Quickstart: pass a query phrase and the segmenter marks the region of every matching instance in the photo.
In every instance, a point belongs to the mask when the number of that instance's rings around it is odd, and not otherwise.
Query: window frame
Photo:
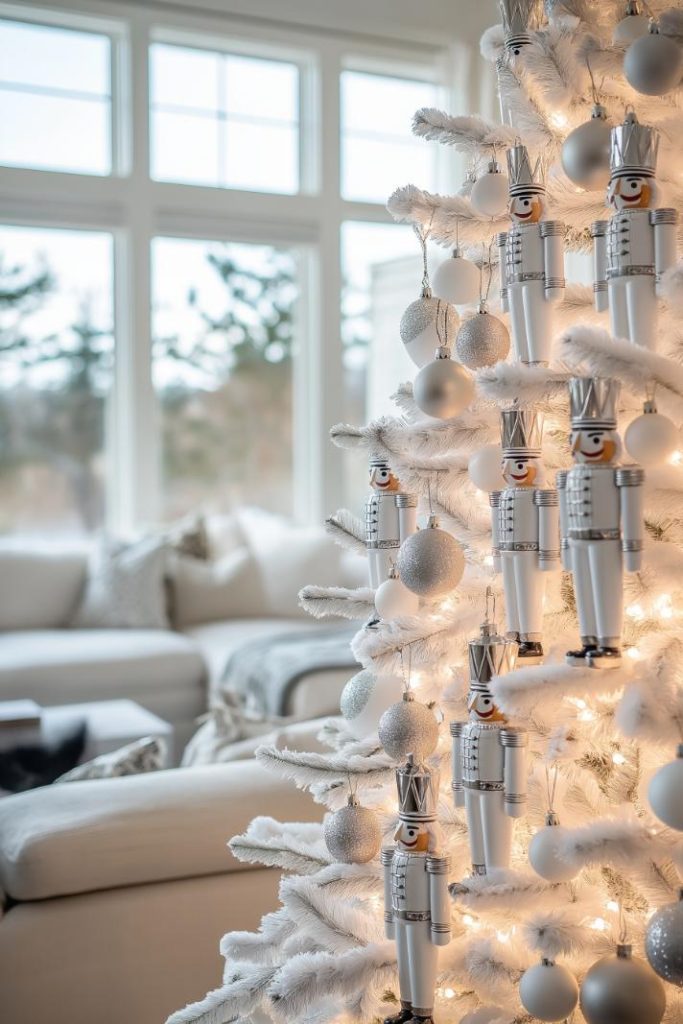
[[[298,249],[302,289],[300,354],[294,362],[294,517],[301,522],[319,522],[343,501],[343,457],[326,439],[330,425],[343,419],[341,313],[341,226],[346,221],[393,223],[383,204],[341,198],[340,75],[343,70],[370,70],[399,77],[424,77],[440,86],[444,104],[454,89],[461,107],[471,91],[468,44],[445,47],[439,42],[391,42],[317,30],[306,32],[288,26],[225,14],[139,7],[103,0],[71,0],[67,11],[27,2],[0,3],[0,18],[106,33],[112,41],[112,174],[104,177],[0,166],[0,219],[3,223],[112,231],[114,238],[114,289],[115,373],[108,415],[107,526],[125,531],[158,521],[161,492],[159,416],[151,377],[151,239],[158,236],[269,243]],[[155,41],[194,46],[202,40],[209,49],[292,61],[300,67],[300,142],[301,192],[291,195],[155,181],[150,177],[149,48]],[[440,188],[449,188],[462,172],[459,157],[448,147],[440,147],[437,174]]]

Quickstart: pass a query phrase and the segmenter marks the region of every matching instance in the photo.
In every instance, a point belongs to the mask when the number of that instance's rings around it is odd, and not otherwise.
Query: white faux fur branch
[[[651,832],[640,820],[633,818],[603,818],[581,828],[568,829],[558,844],[558,855],[570,863],[581,866],[604,865],[619,865],[632,870],[636,863],[650,863],[653,859],[667,860],[671,853],[671,846],[665,840]]]
[[[327,892],[315,879],[294,877],[283,879],[280,886],[280,900],[300,930],[304,932],[319,946],[330,952],[343,953],[381,938],[381,923],[368,905],[343,899]]]
[[[586,900],[582,900],[578,905],[559,906],[535,912],[527,919],[523,926],[524,940],[529,948],[550,959],[569,956],[578,953],[584,954],[589,951],[597,958],[600,954],[609,952],[612,943],[610,935],[589,927],[590,907],[586,906]],[[600,916],[600,904],[596,901],[593,917]]]
[[[545,897],[554,890],[552,886],[535,875],[509,870],[500,869],[486,876],[471,876],[460,882],[451,883],[449,890],[453,902],[459,905],[482,911],[500,908],[506,910],[528,910],[529,902],[533,902],[535,897]]]
[[[429,193],[410,184],[397,189],[388,200],[387,208],[395,220],[420,226],[429,232],[430,239],[443,245],[454,246],[456,237],[462,243],[488,243],[493,233],[509,227],[509,219],[501,217],[497,219],[483,218],[476,214],[467,198],[459,196],[442,196]]]
[[[522,404],[535,405],[546,404],[560,396],[565,396],[567,384],[570,374],[564,371],[553,370],[539,366],[530,366],[520,363],[499,362],[493,366],[479,370],[476,374],[476,385],[478,394],[487,401],[497,403],[518,401]]]
[[[583,697],[619,690],[628,679],[627,668],[605,672],[559,664],[545,664],[540,666],[518,669],[506,675],[494,677],[491,688],[497,703],[505,713],[517,717],[524,717],[533,712],[541,718],[554,706],[562,703],[566,696]]]
[[[324,587],[313,585],[309,585],[301,589],[298,596],[300,606],[315,618],[340,617],[353,620],[367,618],[374,609],[374,590],[365,587],[352,589],[340,587]]]
[[[331,859],[322,837],[320,824],[281,823],[269,817],[260,816],[253,819],[244,834],[232,838],[228,844],[231,851],[237,859],[244,862],[262,864],[290,871],[294,870],[308,875],[316,872],[323,866],[330,864]]]
[[[286,778],[290,778],[301,788],[320,783],[342,783],[350,777],[354,780],[354,784],[359,787],[377,786],[390,782],[394,776],[394,765],[384,752],[371,757],[347,756],[340,754],[327,755],[310,752],[299,752],[286,749],[282,750],[275,747],[259,746],[255,753],[256,759],[266,768]]]
[[[366,554],[365,529],[364,524],[347,509],[339,509],[325,520],[325,529],[337,544],[345,549]]]
[[[258,932],[235,931],[224,935],[220,943],[220,954],[228,961],[247,961],[252,963],[271,964],[276,960],[280,947],[295,931],[295,925],[284,908],[280,908],[276,911],[265,915],[262,919]]]
[[[487,153],[501,152],[514,144],[516,133],[512,128],[489,121],[478,115],[451,115],[435,108],[422,108],[415,113],[413,121],[413,134],[431,141],[437,141],[469,154],[478,156]]]
[[[258,966],[243,971],[239,976],[207,994],[202,1000],[189,1005],[168,1017],[166,1024],[231,1024],[254,1010],[263,998],[266,989],[276,972],[277,968]]]

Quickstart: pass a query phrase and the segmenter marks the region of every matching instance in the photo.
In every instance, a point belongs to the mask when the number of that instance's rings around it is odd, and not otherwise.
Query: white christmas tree
[[[683,1022],[683,926],[676,861],[683,864],[683,756],[674,757],[683,737],[683,453],[678,450],[683,409],[683,266],[675,263],[675,215],[683,203],[682,140],[683,11],[614,0],[502,1],[503,23],[486,31],[480,48],[498,74],[502,123],[428,109],[415,114],[414,132],[425,139],[456,147],[469,160],[468,180],[456,196],[434,195],[408,184],[389,199],[394,218],[412,224],[421,240],[459,249],[404,313],[400,335],[421,372],[395,396],[398,414],[360,427],[338,425],[330,432],[336,446],[365,452],[387,485],[418,496],[420,513],[439,517],[373,562],[374,584],[386,577],[387,559],[397,555],[399,577],[382,584],[376,611],[374,589],[304,588],[300,602],[313,615],[363,620],[352,649],[364,670],[347,685],[342,710],[322,731],[329,754],[259,748],[258,761],[301,786],[332,813],[324,826],[258,819],[229,845],[238,859],[283,869],[279,909],[264,918],[257,933],[228,933],[220,946],[226,965],[223,985],[170,1018],[169,1024],[221,1024],[269,1019],[278,1024],[362,1024],[402,1013],[395,941],[385,938],[383,862],[378,847],[391,848],[399,817],[395,773],[409,751],[440,775],[438,852],[448,859],[450,942],[440,947],[433,1017],[442,1024],[507,1024],[538,1019],[609,1024]],[[462,727],[473,707],[468,642],[491,635],[500,655],[479,688],[517,745],[528,739],[526,772],[504,813],[516,818],[508,863],[481,864],[473,852],[472,818],[463,810]],[[533,467],[540,540],[507,545],[498,492],[508,493],[500,472],[501,410],[506,410],[505,457]],[[577,495],[589,478],[591,431],[610,471],[622,524],[593,520]],[[365,551],[368,526],[342,510],[327,521],[339,544]],[[562,281],[562,235],[566,253],[595,253],[566,266],[594,266],[595,286]],[[539,198],[547,218],[536,223],[531,257],[515,228]],[[498,634],[513,634],[507,647],[492,628],[492,593],[498,601]],[[513,609],[517,571],[522,571],[522,608]],[[531,620],[543,601],[542,639]],[[627,448],[619,461],[614,419]],[[415,699],[393,707],[404,689]]]

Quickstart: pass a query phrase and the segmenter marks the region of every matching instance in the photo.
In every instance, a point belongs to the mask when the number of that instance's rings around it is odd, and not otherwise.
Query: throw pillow
[[[172,550],[178,554],[203,561],[210,560],[210,540],[206,522],[202,514],[185,518],[167,528],[162,534],[162,538]]]
[[[175,628],[182,629],[197,624],[228,619],[267,615],[265,598],[257,566],[251,553],[245,546],[214,563],[206,563],[180,556],[173,559],[171,580],[173,589],[173,623]]]
[[[155,771],[163,769],[167,763],[167,745],[162,737],[144,737],[114,751],[103,754],[83,764],[77,766],[56,779],[56,783],[109,778]]]
[[[105,628],[166,629],[169,625],[165,603],[164,580],[167,558],[167,548],[163,541],[155,538],[147,538],[133,543],[102,541],[95,550],[90,562],[88,577],[80,605],[71,622],[72,628]]]

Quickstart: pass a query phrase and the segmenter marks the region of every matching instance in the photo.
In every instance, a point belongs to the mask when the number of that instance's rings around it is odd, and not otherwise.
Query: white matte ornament
[[[565,139],[561,151],[561,161],[564,172],[573,183],[587,190],[596,190],[604,188],[608,185],[610,177],[610,126],[606,119],[605,110],[602,106],[596,104],[591,119],[575,128]]]
[[[476,301],[479,295],[480,277],[479,270],[475,263],[462,257],[456,248],[451,257],[440,264],[437,268],[432,279],[432,287],[435,295],[448,302],[458,305],[466,304]]]
[[[498,444],[490,444],[483,447],[470,458],[468,465],[468,474],[471,481],[479,490],[489,493],[502,489],[506,486],[502,473],[502,447]]]
[[[461,323],[456,339],[455,350],[458,358],[462,364],[473,370],[492,365],[506,358],[510,349],[510,336],[506,325],[497,317],[489,313],[482,301],[479,309],[473,316],[466,319]]]
[[[624,58],[624,74],[629,84],[638,92],[645,95],[658,96],[664,95],[679,85],[683,71],[683,51],[680,45],[671,38],[651,29],[647,34],[637,39],[629,46]]]
[[[422,412],[434,418],[447,419],[457,416],[467,407],[474,397],[474,384],[470,374],[461,364],[451,359],[449,351],[443,347],[438,350],[437,358],[420,370],[413,384],[413,397],[416,404]]]
[[[419,610],[419,597],[407,588],[397,575],[383,582],[375,592],[375,608],[381,619],[387,621],[404,616],[416,615]]]
[[[415,700],[411,693],[406,693],[401,701],[393,705],[381,716],[378,731],[380,741],[385,751],[393,760],[402,761],[411,753],[419,764],[435,750],[438,740],[439,727],[433,712],[425,705]]]
[[[587,1024],[660,1024],[666,1008],[666,998],[663,984],[649,966],[641,959],[632,957],[630,945],[619,945],[615,955],[606,956],[593,965],[583,979],[580,992],[580,1007]]]
[[[678,831],[683,831],[683,744],[678,746],[676,759],[660,768],[653,777],[650,782],[648,790],[648,799],[653,812],[660,821]]]
[[[461,1020],[460,1024],[495,1024],[503,1024],[512,1024],[513,1018],[508,1011],[496,1006],[482,1007],[477,1010],[467,1014]]]
[[[576,1007],[579,997],[579,988],[576,978],[565,966],[544,959],[542,962],[528,969],[522,976],[519,987],[520,999],[526,1011],[539,1020],[546,1022],[556,1022],[566,1020]]]
[[[624,444],[630,456],[638,463],[647,468],[651,468],[663,465],[678,448],[679,440],[679,432],[673,422],[667,417],[657,412],[654,406],[648,407],[652,403],[646,403],[644,413],[633,420],[626,430],[624,436]]]
[[[683,989],[683,890],[681,890],[678,901],[660,908],[649,920],[645,937],[645,951],[649,964],[660,977],[671,984]]]
[[[475,211],[483,216],[494,217],[500,216],[506,211],[509,201],[509,178],[501,172],[496,161],[491,161],[486,172],[473,183],[470,198],[471,204]]]
[[[528,853],[530,863],[535,872],[543,879],[552,883],[568,882],[578,874],[578,867],[561,857],[558,852],[561,844],[567,834],[567,830],[561,826],[554,815],[548,815],[546,826],[535,834],[530,843]]]
[[[439,528],[437,517],[431,516],[427,527],[418,531],[407,538],[402,544],[399,550],[396,566],[402,581],[411,591],[423,597],[438,597],[446,594],[456,588],[463,575],[465,563],[463,551],[460,545],[450,533]]]
[[[419,369],[433,360],[435,351],[445,338],[454,337],[458,329],[459,319],[457,312],[450,304],[427,293],[409,305],[404,312],[400,322],[399,332],[409,357]]]
[[[346,683],[340,698],[340,711],[351,733],[358,739],[362,739],[376,732],[381,715],[392,705],[401,699],[404,688],[403,680],[399,676],[387,673],[376,674],[368,669],[363,669],[355,675]]]
[[[350,796],[347,806],[327,815],[324,824],[324,839],[330,854],[337,862],[353,864],[363,864],[373,859],[379,851],[381,843],[381,831],[377,814],[373,811],[360,805],[354,796]]]
[[[612,42],[616,45],[628,45],[632,42],[648,33],[649,29],[649,18],[640,12],[638,4],[632,1],[627,4],[627,14],[622,20],[618,22],[613,31]]]

